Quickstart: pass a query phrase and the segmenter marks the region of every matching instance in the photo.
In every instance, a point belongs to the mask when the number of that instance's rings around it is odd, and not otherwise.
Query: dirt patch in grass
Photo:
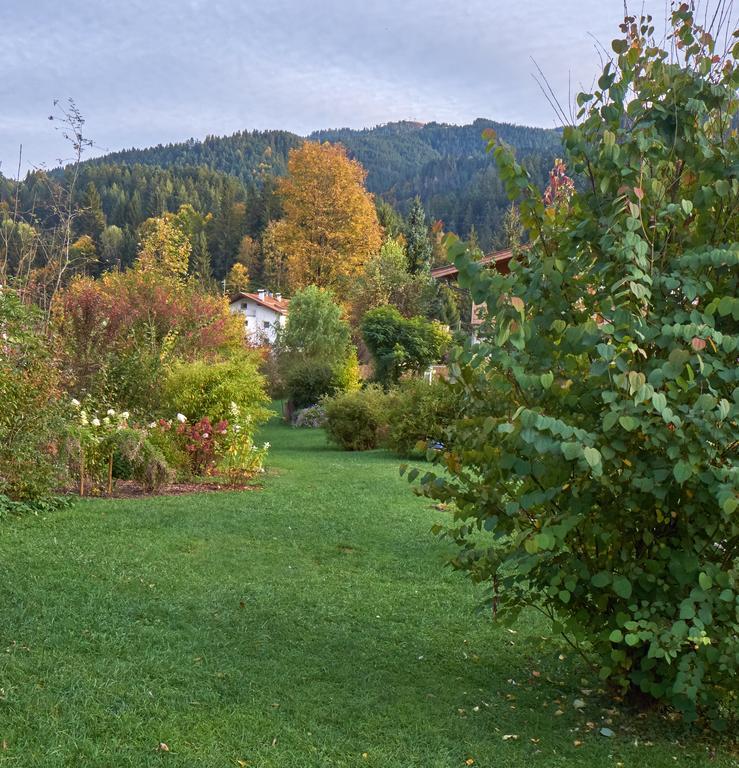
[[[107,491],[86,493],[85,498],[132,499],[139,498],[147,498],[163,496],[176,496],[188,494],[239,491],[252,491],[261,490],[261,484],[249,483],[235,484],[220,482],[214,479],[208,480],[185,482],[176,482],[163,485],[160,489],[154,492],[147,491],[140,483],[130,480],[117,480],[110,495]],[[76,494],[77,488],[67,489],[67,493]]]

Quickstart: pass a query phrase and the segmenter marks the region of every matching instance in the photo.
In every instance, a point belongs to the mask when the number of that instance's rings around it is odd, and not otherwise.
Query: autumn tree
[[[359,274],[369,257],[380,249],[381,232],[372,196],[364,189],[365,171],[357,161],[349,159],[343,147],[326,143],[305,142],[300,148],[291,150],[288,165],[288,175],[278,183],[284,210],[284,218],[269,225],[264,236],[274,249],[273,259],[284,259],[289,287],[295,289],[312,284],[341,291]]]
[[[231,268],[226,278],[226,290],[229,295],[242,291],[246,291],[249,283],[249,274],[245,266],[237,261]]]
[[[171,216],[150,219],[142,225],[142,243],[138,258],[138,267],[145,272],[159,272],[174,277],[185,277],[187,273],[191,249],[191,245],[186,234]]]

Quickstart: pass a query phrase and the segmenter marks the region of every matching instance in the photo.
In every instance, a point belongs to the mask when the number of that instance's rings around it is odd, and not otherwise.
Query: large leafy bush
[[[190,421],[208,417],[213,423],[229,419],[234,402],[241,412],[250,416],[256,424],[263,422],[268,418],[266,383],[259,369],[260,359],[256,352],[244,350],[225,359],[214,361],[199,360],[174,364],[167,372],[163,392],[163,406],[170,413],[183,413]]]
[[[39,314],[22,303],[14,291],[0,286],[0,494],[17,501],[41,499],[49,495],[62,478],[64,466],[62,454],[66,421],[61,399],[58,371],[42,331]]]
[[[441,445],[447,442],[447,428],[455,422],[460,408],[458,389],[441,379],[430,383],[422,379],[411,379],[401,383],[390,400],[386,416],[388,426],[386,442],[388,448],[402,456],[409,456],[425,452],[427,445]]]
[[[481,343],[459,355],[452,369],[464,389],[465,415],[453,428],[450,447],[435,456],[444,471],[422,477],[423,493],[453,503],[453,522],[443,530],[459,545],[452,564],[491,588],[492,605],[513,615],[529,604],[545,612],[599,668],[603,679],[677,706],[690,718],[710,712],[717,728],[736,706],[739,651],[739,550],[737,449],[738,383],[739,150],[736,129],[737,46],[726,57],[715,53],[713,41],[683,4],[674,15],[673,57],[653,42],[650,20],[628,18],[594,94],[580,94],[580,123],[563,131],[567,165],[584,181],[575,188],[559,165],[543,198],[532,186],[524,170],[502,145],[494,149],[498,167],[531,235],[531,246],[509,276],[485,272],[466,254],[457,254],[462,282],[490,315]]]
[[[394,306],[383,306],[368,311],[362,320],[361,329],[363,339],[373,358],[376,379],[386,386],[398,382],[404,373],[418,373],[433,363],[439,362],[450,342],[450,333],[440,324],[422,317],[404,318]]]
[[[371,385],[364,389],[341,393],[331,398],[327,398],[323,403],[325,410],[325,427],[328,439],[344,450],[355,451],[377,448],[381,441],[383,428],[387,422],[388,395],[377,385]]]

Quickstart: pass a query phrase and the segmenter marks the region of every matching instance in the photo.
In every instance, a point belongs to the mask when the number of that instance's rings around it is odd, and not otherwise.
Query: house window
[[[263,322],[263,326],[265,329],[270,327],[270,322],[266,320],[264,321]]]
[[[244,301],[244,302],[241,303],[241,309],[246,310],[248,307],[248,303]]]

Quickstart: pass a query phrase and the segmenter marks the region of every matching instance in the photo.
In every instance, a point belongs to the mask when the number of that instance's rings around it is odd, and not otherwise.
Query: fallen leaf
[[[605,737],[612,737],[616,734],[615,733],[612,729],[606,727],[602,727],[599,731],[600,734]]]
[[[586,702],[581,699],[575,699],[573,702],[573,707],[577,709],[581,709],[585,707],[585,703]]]
[[[554,712],[554,716],[560,716],[564,714],[563,710],[559,709],[558,709]]]
[[[170,752],[170,748],[169,747],[166,743],[162,742],[158,744],[157,750],[163,752]]]
[[[519,736],[514,734],[506,734],[508,735],[503,735],[502,739],[505,741],[510,740],[518,740]]]
[[[369,756],[367,752],[363,752],[362,754],[362,758],[364,759],[368,759]]]
[[[537,678],[541,676],[541,672],[535,670],[531,672],[532,676]]]
[[[579,740],[575,740],[572,744],[576,747],[578,747],[582,746],[583,742]]]
[[[465,760],[465,765],[470,766],[472,766],[475,762],[473,758],[469,758]]]

